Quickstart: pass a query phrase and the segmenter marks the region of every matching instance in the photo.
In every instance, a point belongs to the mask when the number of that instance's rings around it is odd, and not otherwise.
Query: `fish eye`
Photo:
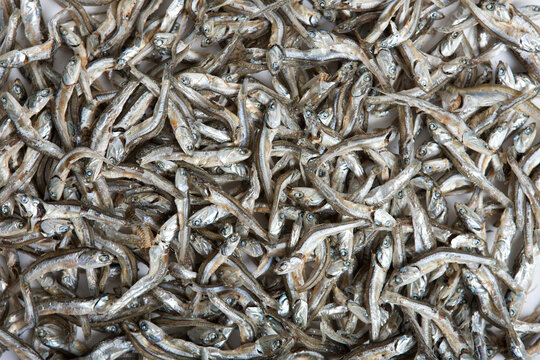
[[[164,162],[158,161],[156,164],[156,165],[158,168],[159,169],[163,169],[165,167],[163,163]]]
[[[20,221],[18,221],[16,226],[18,227],[16,228],[22,229],[24,227],[24,223]]]
[[[272,343],[272,349],[275,350],[279,349],[282,345],[282,341],[281,340],[277,340]]]
[[[400,276],[396,276],[393,281],[394,281],[395,284],[400,284],[404,281],[403,280]]]
[[[202,30],[204,34],[209,34],[210,32],[210,31],[208,27],[208,26],[205,25],[201,27]]]
[[[430,172],[432,171],[432,166],[430,165],[426,165],[424,168],[425,171]]]
[[[428,86],[427,85],[427,81],[423,80],[419,83],[424,87]]]
[[[59,231],[62,232],[67,232],[69,230],[69,226],[65,225],[61,225],[59,228]]]
[[[311,117],[313,114],[311,110],[306,110],[304,113],[306,117]]]
[[[435,199],[439,199],[441,194],[440,193],[439,191],[435,191],[433,192],[433,196]]]
[[[99,261],[104,262],[108,262],[110,259],[110,255],[107,254],[103,254],[99,256]]]
[[[517,314],[516,313],[514,309],[510,309],[509,314],[512,318],[513,317]]]
[[[247,243],[245,240],[241,240],[243,241],[240,241],[239,245],[242,247],[244,247],[248,244]]]
[[[207,343],[210,343],[216,341],[218,338],[218,334],[216,332],[212,332],[208,334],[205,340],[206,340]]]
[[[524,130],[524,134],[528,135],[532,133],[532,130],[530,126],[526,127]]]
[[[159,47],[161,47],[163,44],[163,40],[159,39],[155,40],[154,44]]]
[[[299,316],[298,316],[294,318],[294,322],[298,325],[302,324],[302,322],[303,322],[301,317]]]
[[[348,251],[345,249],[341,249],[340,252],[339,251],[341,257],[346,257],[348,255]]]
[[[318,4],[319,7],[321,8],[325,8],[326,6],[326,2],[324,1],[320,1]]]
[[[320,117],[324,119],[328,118],[329,114],[329,112],[325,110],[326,111],[323,111],[320,115]]]
[[[22,92],[22,90],[20,86],[18,85],[16,85],[13,87],[13,91],[18,94],[21,94]]]
[[[298,191],[294,193],[293,196],[298,199],[302,198],[304,194],[302,192]]]
[[[388,70],[391,75],[392,73],[392,75],[396,73],[396,67],[394,66],[389,67],[389,70]]]
[[[427,154],[427,150],[423,147],[421,148],[420,148],[418,152],[420,154],[418,155],[425,156]]]
[[[225,302],[229,305],[233,305],[234,303],[234,299],[231,297],[227,297],[225,300]]]
[[[143,331],[147,331],[149,329],[148,325],[144,322],[143,321],[140,325],[140,329]]]
[[[276,107],[274,102],[273,101],[268,105],[268,109],[270,110],[274,110],[275,108]]]
[[[318,172],[318,176],[321,177],[325,176],[326,174],[327,173],[323,170],[321,170]]]
[[[181,80],[182,84],[186,85],[187,86],[191,85],[190,84],[190,79],[187,77],[182,77]]]
[[[114,333],[118,332],[118,327],[115,325],[111,325],[106,328],[106,330],[109,332]]]
[[[438,12],[435,11],[431,13],[431,17],[435,19],[439,17]]]
[[[281,271],[283,271],[287,269],[288,268],[287,263],[284,263],[280,264],[278,269]]]
[[[0,98],[0,101],[3,103],[7,103],[7,98],[4,96]]]
[[[460,62],[465,65],[466,64],[468,63],[468,60],[466,59],[461,59]]]
[[[473,245],[475,246],[479,246],[480,245],[480,241],[478,239],[474,239],[473,241]]]
[[[10,209],[11,208],[7,205],[5,204],[1,206],[1,210],[4,215],[9,213]]]
[[[211,44],[211,40],[210,39],[206,39],[204,40],[205,44],[210,45]]]
[[[238,151],[241,155],[243,155],[247,154],[247,151],[243,148],[239,148]]]
[[[400,190],[397,194],[398,199],[402,199],[403,197],[403,192],[401,191]]]
[[[494,10],[495,9],[495,5],[492,3],[490,3],[486,5],[486,9],[490,11]]]
[[[90,178],[91,176],[92,178],[93,171],[90,169],[86,169],[85,172],[86,177]]]
[[[437,129],[437,124],[436,124],[433,122],[432,121],[429,125],[429,127],[432,131],[433,130]]]
[[[47,333],[44,329],[40,329],[37,331],[37,335],[41,338],[45,337],[47,334]]]
[[[307,214],[306,217],[306,219],[310,221],[314,220],[314,215],[310,214]]]
[[[451,38],[456,38],[460,35],[459,34],[458,32],[453,32],[451,36],[453,37]]]
[[[190,144],[190,145],[187,146],[187,148],[190,152],[191,151],[194,149],[194,146]]]
[[[24,204],[28,203],[29,199],[27,195],[22,195],[21,200],[22,203]]]
[[[193,222],[194,225],[196,226],[200,226],[201,224],[201,220],[199,219],[195,219]]]
[[[466,214],[466,210],[462,207],[461,206],[458,210],[458,213],[462,215],[465,215]]]

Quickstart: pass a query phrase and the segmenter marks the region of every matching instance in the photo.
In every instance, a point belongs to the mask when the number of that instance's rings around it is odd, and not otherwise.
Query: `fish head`
[[[415,266],[405,266],[398,271],[391,281],[391,285],[392,284],[397,287],[398,286],[400,287],[411,283],[415,281],[421,277],[421,271]]]
[[[292,339],[287,340],[287,339],[279,335],[271,335],[267,336],[263,336],[256,341],[256,348],[258,353],[262,355],[263,354],[267,355],[270,354],[277,354],[285,350]]]
[[[158,343],[164,340],[164,339],[166,335],[164,331],[158,326],[149,321],[145,320],[141,320],[139,324],[140,330],[141,328],[141,332],[150,342],[154,343]]]
[[[278,275],[283,275],[291,272],[295,270],[300,267],[303,263],[303,259],[300,258],[295,256],[281,260],[276,266],[275,269],[275,273]]]
[[[52,200],[59,201],[62,196],[65,185],[65,181],[63,181],[60,177],[56,176],[55,176],[50,179],[48,186],[49,196],[50,196]]]
[[[78,265],[83,268],[87,269],[94,268],[98,268],[110,265],[114,261],[114,256],[107,252],[102,250],[87,249],[80,254],[77,260]]]

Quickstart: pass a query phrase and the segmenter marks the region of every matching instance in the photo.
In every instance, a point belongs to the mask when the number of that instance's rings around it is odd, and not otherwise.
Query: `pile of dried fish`
[[[0,0],[0,257],[0,349],[13,351],[22,359],[325,359],[488,359],[498,353],[521,360],[540,354],[540,310],[525,318],[522,313],[540,254],[540,146],[535,140],[540,110],[533,102],[540,88],[540,28],[533,22],[540,17],[540,6],[515,6],[508,0],[354,0],[318,0],[312,3],[289,0],[55,0],[62,8],[49,19],[42,14],[43,0]],[[527,70],[518,74],[506,63],[491,60],[505,50]]]

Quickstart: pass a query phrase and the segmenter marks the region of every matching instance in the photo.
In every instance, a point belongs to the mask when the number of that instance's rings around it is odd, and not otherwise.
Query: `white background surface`
[[[540,266],[537,267],[535,279],[528,295],[522,316],[525,316],[533,312],[536,307],[540,305]],[[515,73],[525,71],[510,53],[505,51],[500,53],[493,57],[492,62],[493,67],[497,66],[498,61],[502,60],[510,64]],[[62,9],[52,0],[41,0],[43,15],[46,24],[53,15]],[[54,67],[56,71],[61,71],[68,58],[71,54],[69,52],[59,51],[55,57],[58,57],[58,64]],[[513,2],[516,6],[540,4],[540,0],[517,0]],[[0,360],[13,360],[18,357],[12,352],[6,352],[0,356]],[[515,239],[516,245],[512,252],[517,253],[520,251],[522,242],[521,238]],[[269,78],[268,74],[261,73],[256,77],[268,83]],[[330,31],[332,28],[332,24],[324,23],[320,26]],[[99,7],[86,7],[88,12],[90,13],[100,9]],[[457,7],[453,4],[446,13],[453,11]],[[16,71],[12,71],[10,78],[16,78]],[[453,213],[453,206],[450,206],[450,216],[456,216]],[[536,142],[538,142],[540,135],[540,131],[538,131]],[[531,358],[540,360],[540,355]],[[503,356],[499,355],[495,359],[503,359]],[[535,102],[540,105],[538,97]],[[494,230],[489,235],[494,236]],[[164,3],[169,3],[169,1],[165,0]]]

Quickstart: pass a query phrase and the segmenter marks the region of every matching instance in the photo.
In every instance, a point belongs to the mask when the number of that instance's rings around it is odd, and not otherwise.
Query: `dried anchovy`
[[[530,359],[540,352],[538,310],[526,318],[521,315],[539,258],[540,211],[540,149],[535,132],[540,110],[535,104],[540,86],[540,6],[516,6],[506,0],[327,0],[301,2],[296,0],[168,1],[60,0],[61,10],[47,19],[40,0],[0,1],[0,255],[1,349],[13,351],[20,359],[262,359],[393,359],[490,359],[498,353],[517,359]],[[527,72],[517,74],[508,63],[492,59],[507,49]],[[515,260],[510,250],[520,249]]]

